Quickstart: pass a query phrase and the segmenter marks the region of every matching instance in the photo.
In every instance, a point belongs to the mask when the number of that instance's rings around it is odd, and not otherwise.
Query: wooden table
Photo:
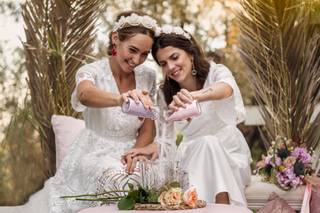
[[[174,213],[212,213],[216,212],[217,213],[252,213],[252,211],[244,207],[240,207],[231,205],[215,204],[206,204],[208,205],[204,208],[186,210],[160,211],[158,212],[165,213],[169,213],[167,212]],[[77,213],[127,213],[125,212],[132,213],[154,213],[157,211],[146,211],[148,210],[138,211],[134,210],[128,211],[122,211],[118,210],[116,205],[109,205],[111,206],[106,206],[83,209]]]

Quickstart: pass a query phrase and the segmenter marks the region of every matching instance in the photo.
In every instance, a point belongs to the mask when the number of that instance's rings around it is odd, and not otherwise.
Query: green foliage
[[[160,194],[160,191],[155,189],[150,189],[142,187],[143,186],[134,187],[134,185],[130,183],[128,183],[127,187],[128,185],[129,190],[117,190],[107,191],[103,193],[97,194],[85,194],[81,195],[63,196],[60,198],[65,199],[73,199],[81,201],[99,201],[103,203],[101,204],[108,204],[116,202],[118,202],[118,208],[121,210],[130,210],[134,209],[135,204],[138,203],[158,203],[158,198]],[[125,195],[119,195],[119,193],[125,193]]]
[[[125,197],[120,200],[117,205],[119,210],[130,210],[134,209],[135,202],[134,198],[127,196],[129,197]]]
[[[0,147],[0,201],[0,205],[13,205],[22,204],[27,201],[28,196],[41,188],[45,179],[44,170],[44,160],[42,157],[38,134],[35,130],[37,125],[34,121],[31,106],[27,101],[25,104],[25,108],[21,109],[17,109],[12,118],[10,124],[6,130],[6,136]]]
[[[182,133],[180,131],[178,134],[177,132],[176,139],[176,144],[178,147],[183,140],[183,136],[184,137]]]
[[[127,195],[122,198],[118,203],[118,209],[121,210],[130,210],[134,209],[134,205],[137,203],[143,203],[141,204],[150,203],[158,203],[158,199],[159,195],[160,195],[158,191],[154,189],[147,189],[140,186],[137,189],[131,188]]]

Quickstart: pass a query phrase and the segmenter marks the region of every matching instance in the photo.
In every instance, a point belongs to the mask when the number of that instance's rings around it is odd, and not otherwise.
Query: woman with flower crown
[[[121,113],[121,105],[130,97],[137,102],[141,101],[146,108],[151,108],[155,91],[156,75],[155,71],[142,64],[146,59],[150,51],[157,28],[156,21],[143,13],[130,11],[121,13],[118,17],[109,38],[108,57],[83,66],[76,72],[76,87],[72,95],[72,104],[74,109],[79,112],[83,112],[86,128],[73,143],[68,154],[63,160],[55,175],[46,184],[49,190],[49,212],[57,213],[68,212],[75,212],[90,205],[95,205],[95,203],[75,201],[71,199],[62,199],[61,196],[91,193],[96,193],[99,189],[100,179],[106,170],[122,168],[121,155],[124,151],[134,147],[142,147],[152,142],[155,134],[154,123],[151,119],[143,119]],[[131,156],[127,156],[125,160],[128,165],[134,160]]]
[[[195,186],[198,192],[199,198],[211,202],[246,206],[246,200],[244,194],[244,187],[249,183],[251,174],[250,165],[251,158],[250,151],[242,134],[235,125],[244,120],[245,113],[242,98],[238,87],[232,74],[226,66],[207,61],[202,50],[191,35],[179,27],[163,27],[160,36],[155,39],[152,50],[152,54],[157,63],[161,66],[164,76],[164,82],[160,88],[158,100],[160,108],[176,111],[196,100],[201,108],[201,115],[187,120],[173,122],[175,129],[181,130],[184,137],[177,150],[177,157],[183,168],[188,172],[189,184]],[[142,155],[154,154],[157,150],[157,144],[151,144],[146,147],[130,149],[126,154],[135,155]]]

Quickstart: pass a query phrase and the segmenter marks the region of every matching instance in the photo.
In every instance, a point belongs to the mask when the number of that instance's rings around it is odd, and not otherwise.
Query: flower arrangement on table
[[[303,184],[303,179],[306,175],[310,175],[314,172],[311,167],[312,153],[312,149],[309,153],[306,148],[294,146],[291,139],[288,139],[284,137],[277,136],[274,142],[273,140],[266,156],[262,156],[263,159],[257,163],[258,174],[262,176],[264,180],[275,184],[279,187],[284,190],[289,190]]]
[[[178,182],[173,182],[164,186],[159,189],[152,189],[144,188],[140,186],[135,187],[132,183],[128,183],[129,190],[118,190],[108,191],[103,193],[97,194],[90,194],[71,196],[64,196],[60,198],[72,198],[76,200],[83,201],[98,201],[104,204],[111,204],[117,202],[118,209],[121,210],[177,210],[198,208],[202,208],[206,206],[206,202],[198,199],[198,196],[195,187],[191,187],[187,190],[184,193]],[[125,193],[125,195],[119,195],[119,193]]]

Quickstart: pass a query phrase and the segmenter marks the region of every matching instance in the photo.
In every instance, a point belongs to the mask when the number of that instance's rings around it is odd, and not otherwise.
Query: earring
[[[197,74],[197,70],[195,68],[194,63],[192,69],[191,74],[194,76],[198,75]]]
[[[116,56],[117,54],[116,47],[115,49],[115,44],[113,44],[112,49],[112,54],[111,52],[112,56]]]

